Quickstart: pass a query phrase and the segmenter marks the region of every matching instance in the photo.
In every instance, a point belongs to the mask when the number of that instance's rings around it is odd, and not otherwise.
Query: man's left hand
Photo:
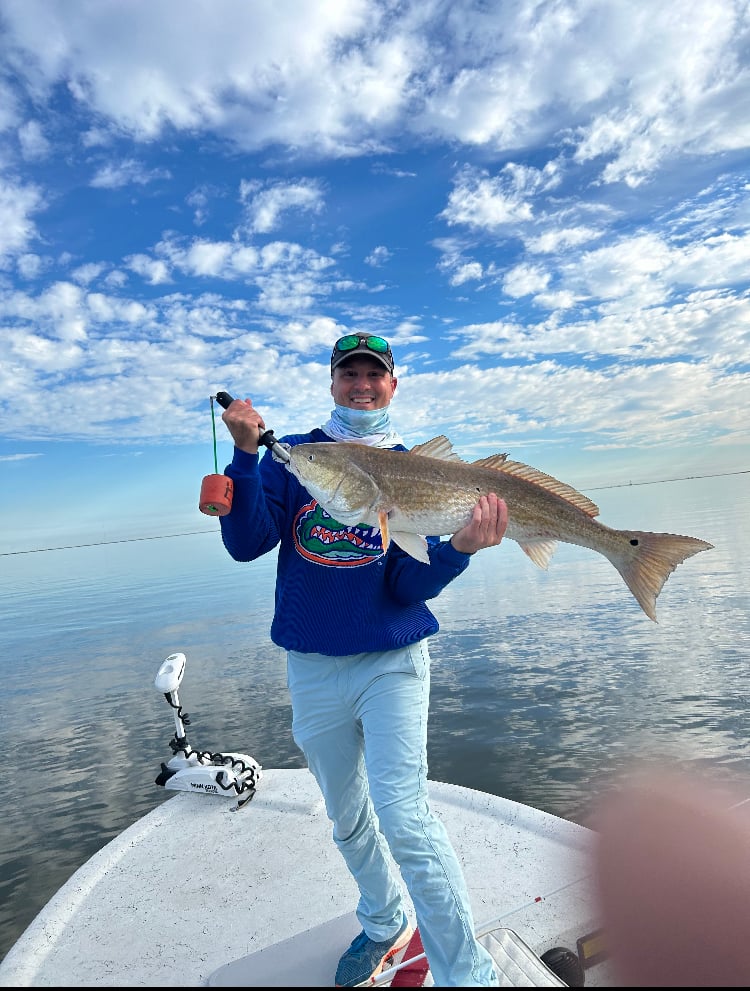
[[[494,493],[490,493],[486,496],[482,496],[474,508],[472,520],[451,537],[451,542],[456,550],[462,553],[472,554],[483,548],[499,544],[504,536],[508,523],[508,511],[505,502]]]

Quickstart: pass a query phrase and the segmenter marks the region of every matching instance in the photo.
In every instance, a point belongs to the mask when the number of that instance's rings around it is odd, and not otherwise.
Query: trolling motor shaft
[[[186,659],[184,653],[175,653],[168,656],[160,667],[155,680],[155,687],[163,694],[173,711],[175,723],[175,736],[169,741],[173,756],[168,762],[163,762],[155,783],[169,790],[181,790],[238,798],[238,809],[253,797],[262,775],[262,767],[252,756],[236,753],[211,753],[194,751],[187,738],[186,727],[190,722],[188,715],[182,711],[177,691],[185,671]]]
[[[187,759],[192,755],[193,751],[187,739],[186,727],[190,722],[188,714],[183,712],[179,699],[177,690],[184,674],[186,659],[184,653],[176,653],[168,656],[159,669],[155,681],[155,687],[162,692],[173,711],[175,723],[175,735],[170,742],[170,746],[174,755],[181,754]]]

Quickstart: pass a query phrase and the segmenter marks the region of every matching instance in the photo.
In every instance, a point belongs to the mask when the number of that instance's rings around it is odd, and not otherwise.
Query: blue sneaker
[[[336,972],[335,987],[357,986],[378,976],[387,966],[400,949],[406,946],[412,935],[412,929],[405,915],[403,923],[397,934],[390,939],[378,942],[371,940],[363,931],[356,937],[340,960]]]

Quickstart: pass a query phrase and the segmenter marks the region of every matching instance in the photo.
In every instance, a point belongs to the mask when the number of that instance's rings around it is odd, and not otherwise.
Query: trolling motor
[[[238,799],[237,810],[245,805],[254,795],[262,774],[262,767],[252,756],[236,753],[211,753],[194,751],[187,739],[185,727],[190,724],[189,715],[182,711],[177,691],[185,671],[186,657],[184,653],[175,653],[168,656],[159,668],[154,685],[162,693],[173,710],[176,731],[169,744],[173,754],[169,761],[161,764],[161,770],[154,782],[168,790],[182,790]]]

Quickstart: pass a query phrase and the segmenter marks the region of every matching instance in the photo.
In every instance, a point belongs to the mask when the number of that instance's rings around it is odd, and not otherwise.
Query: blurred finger
[[[747,986],[750,981],[750,835],[741,815],[729,810],[725,799],[693,782],[686,783],[664,775],[621,790],[603,802],[595,823],[599,836],[596,864],[607,944],[623,987],[714,987]]]

